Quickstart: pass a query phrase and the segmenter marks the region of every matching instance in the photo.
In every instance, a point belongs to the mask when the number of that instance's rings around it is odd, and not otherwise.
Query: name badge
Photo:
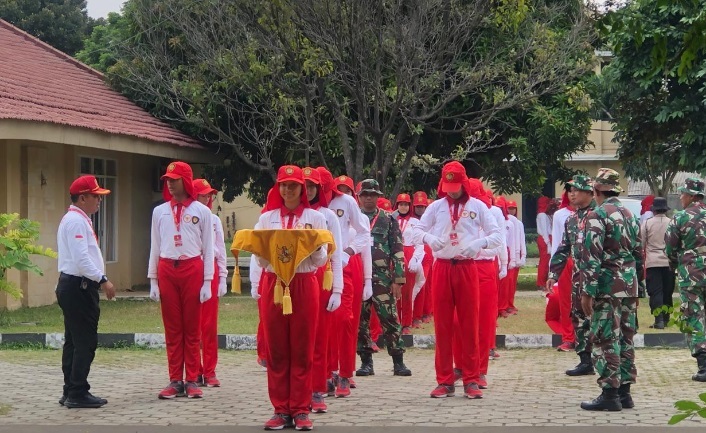
[[[183,245],[182,238],[180,234],[176,234],[175,236],[174,234],[174,243],[175,247],[180,247]]]
[[[458,235],[456,231],[450,233],[449,238],[451,240],[451,244],[452,246],[456,246],[459,244],[458,239]]]

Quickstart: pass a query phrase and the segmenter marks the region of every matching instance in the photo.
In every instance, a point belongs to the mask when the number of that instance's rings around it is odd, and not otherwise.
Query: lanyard
[[[452,230],[455,230],[458,223],[461,217],[463,210],[465,206],[465,203],[461,204],[462,203],[454,203],[454,205],[458,205],[456,212],[453,211],[451,202],[448,202],[449,210],[449,212],[451,220]]]
[[[82,211],[78,209],[71,207],[67,211],[75,212],[81,215],[88,223],[95,238],[97,243],[99,243],[98,238],[93,228],[92,222],[88,216]]]
[[[177,232],[180,232],[180,227],[181,217],[183,209],[183,205],[182,203],[178,203],[174,206],[169,205],[173,216],[174,222],[176,229]],[[173,207],[177,207],[177,211],[175,212]]]
[[[404,233],[409,222],[411,218],[412,217],[408,216],[406,217],[402,217],[398,218],[398,220],[400,227],[402,233]]]
[[[380,210],[378,208],[377,213],[373,219],[371,220],[370,225],[371,230],[374,226],[380,214]]]

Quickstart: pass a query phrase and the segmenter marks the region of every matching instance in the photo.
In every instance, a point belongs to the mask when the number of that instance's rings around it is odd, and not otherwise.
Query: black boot
[[[621,405],[623,409],[629,409],[634,408],[634,403],[630,391],[631,384],[622,384],[619,389],[619,398]]]
[[[669,325],[670,317],[670,313],[663,313],[662,316],[663,322],[665,327],[668,327]]]
[[[602,392],[598,397],[591,401],[582,402],[580,406],[582,409],[592,411],[621,411],[622,409],[617,388],[604,388]]]
[[[403,361],[403,354],[392,355],[394,365],[393,370],[393,375],[398,376],[411,376],[412,374],[411,370],[406,367]]]
[[[368,353],[364,353],[360,355],[362,364],[360,368],[356,372],[356,376],[371,376],[375,374],[374,372],[372,354]]]
[[[698,368],[699,368],[698,372],[692,376],[692,380],[702,382],[706,382],[706,353],[700,353],[697,357]]]
[[[580,359],[580,363],[573,369],[567,370],[565,373],[570,376],[574,376],[591,375],[595,374],[591,357],[591,353],[587,352],[579,352]]]

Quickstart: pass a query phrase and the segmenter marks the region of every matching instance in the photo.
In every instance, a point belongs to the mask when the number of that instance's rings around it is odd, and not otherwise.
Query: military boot
[[[619,389],[619,397],[620,403],[623,409],[629,409],[634,408],[634,403],[630,391],[631,384],[622,384]]]
[[[372,354],[368,353],[364,353],[360,355],[362,364],[360,368],[356,372],[356,376],[371,376],[375,374],[374,372]]]
[[[582,409],[592,411],[621,411],[622,407],[620,402],[618,388],[604,388],[598,397],[591,401],[582,402],[580,406]]]
[[[591,357],[591,353],[587,352],[579,352],[580,359],[580,363],[573,369],[567,370],[564,374],[571,376],[591,375],[595,374]]]
[[[700,353],[697,357],[698,368],[699,368],[698,372],[692,376],[692,380],[702,382],[706,382],[706,353]]]
[[[393,375],[398,376],[411,376],[412,374],[411,370],[406,367],[403,361],[403,354],[392,355],[393,361]]]

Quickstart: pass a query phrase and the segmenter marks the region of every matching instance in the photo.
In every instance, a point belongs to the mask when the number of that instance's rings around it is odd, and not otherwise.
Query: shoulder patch
[[[336,213],[339,218],[344,216],[345,212],[344,209],[338,209],[337,208]]]

